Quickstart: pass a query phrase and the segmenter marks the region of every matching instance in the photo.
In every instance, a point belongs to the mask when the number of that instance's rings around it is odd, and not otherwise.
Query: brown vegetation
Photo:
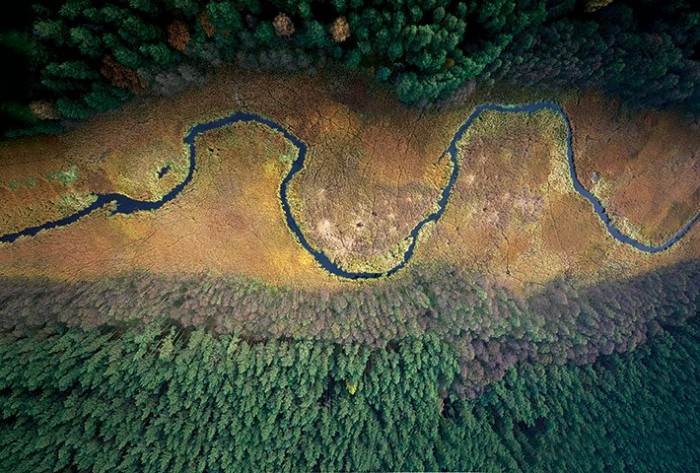
[[[330,30],[332,38],[334,42],[341,43],[349,39],[350,35],[350,26],[345,17],[342,16],[335,19],[331,26]]]
[[[700,135],[682,115],[670,112],[643,112],[631,114],[602,96],[589,94],[579,100],[566,105],[573,125],[577,169],[581,182],[599,197],[618,227],[647,244],[659,245],[668,239],[695,215],[700,209]]]
[[[101,74],[105,77],[116,87],[127,89],[136,95],[148,87],[148,84],[131,69],[115,60],[111,55],[109,55],[103,58],[103,65],[100,70]]]
[[[208,38],[212,38],[215,34],[215,30],[206,12],[204,10],[199,14],[198,19],[199,23],[203,29],[205,33]]]
[[[186,24],[180,20],[175,20],[167,27],[168,35],[168,42],[170,46],[179,51],[184,52],[185,48],[191,37],[189,30]]]
[[[182,138],[192,124],[227,115],[235,110],[249,110],[280,121],[309,145],[306,169],[291,183],[292,210],[314,245],[352,267],[391,267],[411,226],[430,210],[446,178],[446,160],[437,161],[454,132],[482,98],[475,91],[464,106],[449,112],[429,113],[403,107],[360,76],[335,73],[331,81],[322,76],[271,76],[226,69],[206,84],[166,100],[146,99],[132,103],[115,113],[96,117],[62,138],[37,138],[5,143],[0,150],[0,165],[4,166],[0,188],[2,232],[38,224],[67,212],[55,201],[66,193],[82,199],[91,192],[121,192],[139,198],[156,199],[183,178],[187,163]],[[72,225],[0,246],[0,273],[6,276],[45,276],[64,279],[89,279],[138,270],[159,274],[238,274],[280,285],[335,288],[347,287],[320,269],[286,228],[276,192],[295,150],[275,133],[256,125],[235,125],[200,137],[198,165],[193,181],[179,197],[157,212],[109,217],[106,210],[91,215]],[[562,121],[547,111],[531,116],[487,113],[460,144],[461,173],[442,220],[424,230],[409,268],[416,266],[449,264],[482,273],[516,288],[536,290],[540,285],[566,274],[588,281],[632,275],[700,256],[700,233],[695,229],[670,250],[658,255],[647,255],[611,239],[587,201],[575,193],[570,183],[561,139]],[[617,176],[646,174],[649,158],[627,161],[625,174],[606,161],[591,165],[588,153],[633,155],[640,140],[630,139],[596,153],[582,145],[587,135],[605,139],[605,130],[585,133],[597,123],[617,123],[605,107],[596,107],[594,97],[584,97],[592,106],[564,103],[572,118],[582,179],[596,168],[608,184],[606,200],[617,199]],[[661,189],[651,214],[630,206],[630,219],[640,217],[639,226],[672,230],[669,219],[650,217],[684,211],[674,196],[698,183],[685,166],[681,175],[662,169],[653,184]],[[71,163],[79,167],[78,180],[69,188],[40,178]],[[652,127],[645,128],[649,140],[687,140],[684,127],[667,127],[662,139]],[[39,177],[36,186],[10,189],[9,182]],[[156,172],[169,162],[174,169],[160,180]],[[671,151],[658,150],[672,162]]]
[[[46,101],[34,101],[29,104],[30,109],[34,115],[38,118],[42,120],[55,120],[61,118],[54,106],[50,103]]]
[[[282,36],[289,37],[295,32],[295,28],[293,23],[290,17],[283,13],[279,13],[274,19],[273,24],[275,31],[278,36]]]

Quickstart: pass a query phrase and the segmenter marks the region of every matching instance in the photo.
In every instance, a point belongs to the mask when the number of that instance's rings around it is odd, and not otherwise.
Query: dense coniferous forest
[[[684,0],[614,0],[498,0],[494,1],[414,0],[244,0],[233,2],[218,0],[114,0],[110,1],[76,0],[34,2],[18,24],[2,35],[2,45],[13,53],[19,74],[29,79],[11,85],[19,99],[6,98],[3,110],[7,119],[25,132],[53,131],[63,120],[63,125],[118,106],[123,101],[140,94],[171,94],[202,80],[205,74],[225,63],[236,63],[252,69],[281,71],[310,70],[331,62],[366,71],[391,87],[399,99],[410,104],[427,105],[457,102],[477,85],[488,86],[495,82],[550,89],[598,88],[636,107],[681,108],[693,113],[700,112],[700,12],[697,4]]]
[[[0,339],[0,468],[11,472],[70,471],[381,471],[451,470],[512,471],[693,471],[700,460],[696,442],[700,431],[700,327],[696,317],[688,324],[663,333],[628,355],[611,354],[585,366],[528,363],[512,369],[477,400],[462,400],[450,388],[458,372],[458,358],[453,349],[434,335],[398,339],[379,349],[360,344],[337,345],[318,341],[247,341],[234,333],[215,337],[205,329],[185,329],[177,324],[161,323],[121,328],[105,326],[98,330],[55,328],[28,335],[4,332]]]

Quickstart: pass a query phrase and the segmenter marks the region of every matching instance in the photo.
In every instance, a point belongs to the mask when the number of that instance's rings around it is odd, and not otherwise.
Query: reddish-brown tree
[[[127,89],[133,93],[138,94],[147,88],[148,84],[142,79],[131,69],[115,60],[111,55],[103,57],[103,65],[100,70],[101,74],[110,81],[111,84],[119,88]]]
[[[174,20],[168,27],[168,41],[169,45],[180,52],[184,52],[185,48],[191,37],[189,30],[186,24],[180,20]]]

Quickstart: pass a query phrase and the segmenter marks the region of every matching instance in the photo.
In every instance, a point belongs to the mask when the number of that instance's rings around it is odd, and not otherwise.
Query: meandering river
[[[574,189],[590,202],[612,237],[641,251],[654,253],[666,250],[679,240],[700,218],[699,212],[670,238],[659,246],[646,245],[624,234],[614,226],[600,200],[584,187],[577,176],[572,143],[572,127],[568,116],[558,104],[546,101],[513,106],[498,104],[480,104],[456,131],[449,145],[440,157],[448,156],[452,166],[449,180],[442,191],[435,210],[417,223],[407,237],[409,242],[400,262],[384,272],[357,272],[346,270],[332,260],[321,250],[310,244],[294,217],[288,198],[289,186],[296,175],[303,170],[307,154],[307,145],[282,125],[270,119],[248,112],[236,112],[226,117],[193,126],[184,138],[184,142],[189,148],[189,169],[184,179],[157,201],[140,201],[119,193],[93,194],[96,198],[92,204],[74,214],[15,232],[0,235],[0,242],[11,243],[24,236],[33,236],[42,231],[69,225],[96,210],[114,204],[111,214],[128,214],[141,211],[156,210],[175,198],[192,181],[197,162],[195,140],[197,136],[211,130],[239,122],[262,124],[280,133],[297,148],[298,152],[280,186],[279,193],[282,209],[288,226],[301,245],[326,271],[341,278],[354,279],[366,279],[390,276],[404,267],[413,256],[418,236],[425,225],[431,222],[437,222],[443,214],[460,170],[457,147],[458,143],[477,118],[485,111],[493,111],[505,113],[533,113],[546,109],[558,114],[566,124],[566,149],[570,175]]]

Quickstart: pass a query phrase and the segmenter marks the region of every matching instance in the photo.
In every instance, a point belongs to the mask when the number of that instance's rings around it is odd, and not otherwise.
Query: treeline
[[[700,4],[691,1],[677,0],[662,1],[641,0],[632,2],[614,1],[594,14],[563,18],[543,25],[535,30],[524,32],[517,36],[496,62],[492,64],[489,72],[493,80],[520,85],[565,89],[572,87],[601,89],[634,106],[661,108],[679,106],[694,114],[700,114]]]
[[[691,261],[628,280],[607,281],[595,286],[583,287],[563,280],[555,281],[526,300],[474,274],[450,266],[426,272],[419,267],[409,268],[397,278],[331,293],[263,286],[246,280],[212,278],[204,275],[183,279],[165,279],[146,274],[131,274],[122,278],[70,283],[11,278],[0,280],[0,325],[9,328],[39,327],[60,323],[86,328],[121,322],[148,322],[165,316],[187,326],[204,326],[217,333],[237,333],[247,340],[312,338],[335,343],[359,343],[380,347],[397,338],[418,337],[434,334],[449,343],[458,356],[459,368],[455,389],[465,396],[475,397],[490,383],[503,377],[506,371],[521,362],[529,360],[546,364],[591,363],[601,355],[631,350],[667,327],[680,325],[697,313],[700,306],[700,261]]]
[[[526,364],[512,370],[477,400],[463,400],[450,387],[458,374],[458,355],[435,335],[397,339],[382,348],[308,340],[247,342],[234,334],[215,336],[203,328],[193,330],[169,323],[95,329],[55,328],[32,333],[0,333],[0,470],[17,473],[71,471],[122,472],[311,471],[692,471],[699,463],[700,407],[700,320],[694,317],[689,324],[660,335],[627,355],[609,355],[586,367]]]
[[[109,109],[136,94],[148,91],[167,95],[202,80],[206,72],[225,63],[237,63],[251,68],[284,71],[313,68],[330,59],[353,69],[365,69],[390,86],[402,101],[414,104],[432,104],[473,89],[474,83],[489,84],[495,81],[549,88],[598,87],[640,106],[682,106],[697,112],[700,101],[700,64],[698,54],[700,19],[697,5],[687,0],[654,1],[500,0],[489,1],[419,0],[240,0],[110,0],[43,0],[34,5],[33,23],[3,38],[32,61],[31,113],[14,105],[14,114],[20,118],[79,119]]]

